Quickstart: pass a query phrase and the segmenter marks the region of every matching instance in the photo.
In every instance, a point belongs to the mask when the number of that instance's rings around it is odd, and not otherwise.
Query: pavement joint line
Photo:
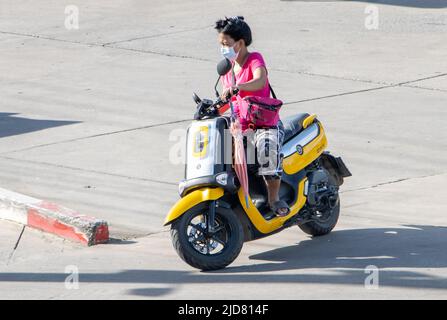
[[[189,121],[192,119],[183,119],[169,122],[162,123],[120,130],[108,132],[77,138],[32,146],[31,147],[15,150],[0,153],[0,155],[3,155],[26,151],[38,148],[60,144],[73,142],[93,138],[115,134],[124,133],[139,130],[167,125]],[[285,102],[284,105],[288,105],[302,103],[319,100],[337,97],[359,93],[381,90],[382,89],[398,87],[405,87],[421,89],[428,90],[433,90],[430,88],[425,88],[414,86],[408,86],[408,84],[436,78],[441,77],[447,76],[447,72],[439,75],[430,76],[423,78],[412,80],[395,84],[391,84],[378,87],[346,92],[330,95],[294,101],[289,102]],[[439,89],[432,89],[436,90],[445,91]],[[349,79],[343,79],[346,80],[351,80]]]
[[[132,39],[128,40],[105,43],[89,43],[44,36],[33,34],[29,34],[5,31],[0,31],[0,34],[8,34],[17,36],[30,37],[47,40],[64,42],[68,43],[85,45],[89,46],[93,46],[138,52],[177,58],[188,59],[199,61],[214,62],[213,60],[207,59],[184,55],[179,55],[154,51],[148,50],[121,47],[110,45],[111,44],[119,43],[127,41],[132,41]],[[299,74],[317,77],[322,77],[350,81],[383,85],[382,87],[376,88],[370,88],[376,90],[394,86],[404,86],[407,82],[395,84],[391,83],[372,81],[374,80],[359,79],[330,75],[301,71],[295,71],[285,70],[278,68],[272,68],[273,71],[284,72],[295,74]],[[421,89],[430,89],[442,91],[447,91],[440,89],[414,86],[414,88]],[[305,100],[299,101],[293,103],[312,101],[309,99]],[[445,76],[445,74],[439,76]],[[331,95],[326,97],[332,97]]]
[[[434,88],[427,87],[421,86],[404,85],[402,85],[402,87],[413,88],[417,89],[426,90],[442,92],[447,92],[447,90],[446,89]]]
[[[114,44],[128,42],[145,39],[151,39],[176,34],[187,33],[193,31],[203,30],[207,28],[211,28],[212,26],[213,25],[208,25],[206,26],[198,27],[185,30],[178,30],[178,31],[162,33],[153,35],[138,37],[125,40],[114,41],[102,44],[104,45],[102,46],[108,46]]]
[[[25,230],[26,226],[23,226],[20,234],[14,247],[13,250],[17,250],[18,247],[23,234]]]
[[[169,57],[173,57],[186,59],[190,59],[200,61],[205,61],[212,62],[212,60],[183,55],[179,55],[159,52],[149,50],[135,49],[116,46],[98,43],[89,43],[78,41],[69,40],[33,34],[27,34],[14,32],[4,31],[0,30],[0,34],[6,34],[18,36],[29,37],[37,39],[42,39],[46,40],[64,42],[64,43],[79,44],[92,47],[91,46],[123,50],[134,52],[146,53],[151,54],[164,56]]]
[[[339,76],[323,74],[314,73],[305,71],[301,71],[287,70],[276,68],[271,68],[273,71],[286,73],[306,75],[315,77],[319,77],[332,79],[349,81],[380,85],[383,86],[393,86],[397,84],[388,82],[383,82],[358,78],[354,78]],[[419,89],[432,90],[436,91],[447,92],[447,90],[422,86],[415,86],[411,85],[399,84],[403,87],[406,87]],[[441,77],[447,74],[440,74]],[[418,81],[423,81],[422,79]]]
[[[341,191],[338,193],[345,193],[366,190],[379,187],[385,185],[393,184],[410,180],[416,179],[420,179],[437,176],[446,174],[446,172],[438,172],[440,173],[436,173],[428,175],[412,177],[402,178],[376,184],[371,186],[361,187],[358,188]]]
[[[0,155],[5,155],[18,152],[27,151],[37,148],[45,147],[60,144],[73,142],[99,137],[116,134],[123,133],[140,130],[163,126],[172,124],[185,122],[188,121],[192,121],[192,119],[181,119],[183,120],[178,120],[167,122],[155,124],[126,129],[107,132],[76,138],[65,140],[58,141],[50,143],[42,144],[29,147],[0,153]]]
[[[26,227],[26,225],[24,225],[23,224],[22,229],[17,240],[11,253],[10,254],[6,263],[6,265],[10,265],[9,264],[12,260],[17,249],[21,240]]]
[[[319,97],[289,102],[285,102],[284,105],[296,104],[306,102],[337,97],[354,94],[380,90],[383,89],[393,88],[398,87],[409,87],[408,84],[415,83],[431,79],[447,76],[447,73],[442,73],[444,74],[435,75],[422,78],[414,79],[416,80],[411,80],[394,84],[386,85],[378,87],[352,91],[336,94]],[[416,88],[418,87],[413,87]]]
[[[375,91],[387,88],[389,88],[397,86],[398,85],[388,85],[386,86],[377,87],[353,91],[344,92],[342,93],[324,96],[294,101],[288,102],[286,102],[282,105],[287,105],[296,104],[314,101],[319,100],[332,98],[349,95],[366,92]]]
[[[104,175],[127,179],[132,180],[157,183],[168,185],[176,186],[179,184],[173,182],[158,180],[146,178],[142,178],[111,173],[100,171],[80,168],[68,166],[56,164],[45,162],[30,160],[4,156],[0,155],[0,159],[10,160],[43,165],[49,166],[76,171],[92,173],[100,175]]]
[[[63,42],[75,44],[80,44],[88,46],[102,46],[102,44],[98,43],[89,43],[78,41],[69,40],[56,38],[42,35],[21,33],[9,31],[4,31],[0,30],[0,34],[14,35],[16,36],[29,37],[39,39],[40,39]]]
[[[160,52],[149,50],[140,49],[132,48],[128,48],[116,46],[106,45],[101,45],[102,47],[129,51],[132,52],[146,53],[150,54],[159,55],[167,57],[172,57],[184,59],[189,59],[197,61],[215,62],[213,60],[195,57],[194,56],[182,55],[174,54],[172,53]]]
[[[440,74],[435,75],[431,76],[428,76],[423,78],[419,78],[414,80],[410,80],[405,82],[401,82],[395,85],[398,86],[403,86],[409,84],[418,82],[428,80],[447,76],[447,73],[442,73]]]
[[[289,73],[294,74],[298,74],[310,76],[326,78],[340,80],[359,82],[367,83],[381,85],[390,85],[393,83],[375,81],[373,80],[369,80],[357,78],[353,78],[340,76],[324,74],[315,73],[306,71],[290,70],[286,70],[279,68],[270,68],[270,70],[278,72]]]

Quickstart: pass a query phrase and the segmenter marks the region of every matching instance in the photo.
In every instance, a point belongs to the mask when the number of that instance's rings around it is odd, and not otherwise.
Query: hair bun
[[[226,17],[227,22],[229,20],[235,21],[239,20],[244,21],[244,17],[242,16],[233,16],[229,18]]]

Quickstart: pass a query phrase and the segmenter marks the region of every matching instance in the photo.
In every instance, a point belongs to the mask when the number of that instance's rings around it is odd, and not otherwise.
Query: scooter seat
[[[309,113],[301,113],[291,116],[281,119],[284,127],[284,142],[282,143],[285,143],[291,139],[303,130],[303,123],[306,118],[309,117]]]

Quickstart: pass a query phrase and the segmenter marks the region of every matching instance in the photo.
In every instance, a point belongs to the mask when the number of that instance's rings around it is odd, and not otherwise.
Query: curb
[[[59,236],[63,238],[81,243],[88,246],[105,243],[109,240],[109,236],[108,225],[106,221],[80,214],[72,210],[53,203],[41,200],[0,188],[0,219],[10,220],[24,225],[33,228]]]

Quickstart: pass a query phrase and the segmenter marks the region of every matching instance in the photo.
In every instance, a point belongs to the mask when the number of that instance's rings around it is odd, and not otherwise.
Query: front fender
[[[166,217],[164,222],[164,226],[168,225],[178,218],[184,213],[188,210],[200,203],[205,201],[212,200],[216,200],[224,195],[224,190],[221,188],[203,188],[191,192],[182,198],[178,200],[176,204],[171,208]]]

